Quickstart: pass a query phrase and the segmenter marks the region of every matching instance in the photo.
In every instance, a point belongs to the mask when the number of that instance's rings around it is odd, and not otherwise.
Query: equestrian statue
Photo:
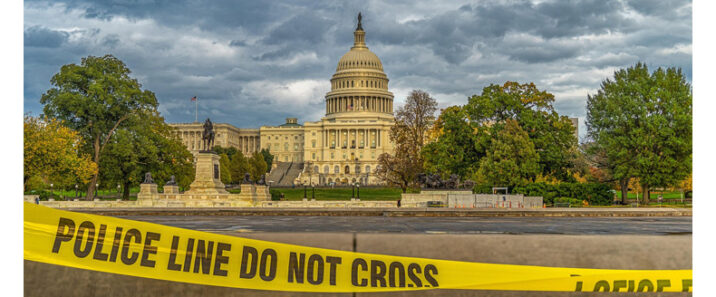
[[[203,125],[203,129],[204,128],[202,136],[203,148],[203,152],[211,152],[214,145],[214,140],[215,134],[213,128],[213,124],[208,117]]]

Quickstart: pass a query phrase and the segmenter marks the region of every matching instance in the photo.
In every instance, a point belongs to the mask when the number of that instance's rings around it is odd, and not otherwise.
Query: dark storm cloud
[[[113,54],[124,61],[146,88],[156,93],[160,103],[160,110],[169,122],[188,122],[194,119],[191,97],[198,96],[200,117],[210,116],[220,122],[228,122],[241,127],[257,127],[264,124],[279,125],[284,117],[298,116],[303,120],[317,121],[324,111],[323,99],[338,60],[352,45],[357,12],[362,11],[367,44],[381,59],[398,103],[413,89],[424,89],[435,95],[444,107],[451,104],[464,104],[468,96],[480,93],[482,88],[492,83],[501,84],[508,80],[532,82],[556,95],[556,110],[566,115],[584,117],[586,94],[595,92],[601,80],[612,75],[614,70],[642,61],[652,68],[674,66],[681,67],[687,77],[691,78],[691,3],[687,1],[592,0],[570,1],[484,1],[440,2],[404,0],[388,1],[279,1],[187,0],[43,1],[27,0],[25,4],[25,110],[40,113],[39,96],[50,87],[49,79],[64,64],[77,63],[87,55]]]
[[[68,38],[69,34],[65,32],[57,31],[38,26],[34,26],[26,29],[24,33],[24,45],[30,47],[41,47],[54,48],[58,47],[64,43]]]

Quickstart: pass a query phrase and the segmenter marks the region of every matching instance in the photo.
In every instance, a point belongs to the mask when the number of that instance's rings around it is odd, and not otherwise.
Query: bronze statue
[[[250,184],[251,184],[250,174],[247,172],[244,177],[243,183]]]
[[[166,184],[166,185],[170,185],[171,186],[176,185],[175,176],[173,175],[171,175],[170,179]]]
[[[203,151],[205,152],[209,152],[212,150],[214,143],[214,138],[213,123],[209,120],[211,119],[207,118],[203,126],[204,130],[202,135],[203,147]]]
[[[357,18],[358,20],[357,29],[355,30],[363,30],[361,22],[362,20],[362,16],[360,12],[359,13]]]
[[[153,184],[154,182],[153,180],[150,172],[146,172],[145,174],[145,178],[143,182],[143,184]]]

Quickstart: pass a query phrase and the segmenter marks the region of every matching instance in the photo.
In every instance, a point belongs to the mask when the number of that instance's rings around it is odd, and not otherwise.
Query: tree
[[[237,151],[231,159],[230,170],[233,184],[240,184],[243,180],[246,173],[249,172],[249,163],[248,161],[241,151]]]
[[[472,126],[478,136],[477,149],[482,150],[489,147],[490,137],[489,129],[484,129],[496,123],[504,122],[509,119],[514,119],[527,134],[539,156],[540,173],[545,176],[553,176],[566,181],[571,177],[570,169],[577,152],[577,141],[571,121],[565,116],[560,116],[553,108],[554,97],[551,93],[539,90],[533,83],[523,84],[509,81],[500,86],[493,84],[484,88],[480,95],[473,95],[464,108]]]
[[[674,68],[658,69],[651,74],[645,64],[638,62],[635,66],[615,71],[613,79],[605,79],[596,95],[588,95],[587,108],[587,122],[588,134],[600,149],[604,151],[612,174],[619,179],[638,178],[644,194],[644,203],[648,203],[649,187],[666,187],[674,185],[691,174],[692,148],[692,96],[691,89],[680,69]]]
[[[141,183],[146,172],[151,172],[156,183],[163,184],[174,175],[179,187],[186,188],[194,178],[193,156],[180,141],[177,136],[171,133],[171,129],[157,113],[143,113],[141,120],[135,125],[118,129],[103,151],[101,157],[102,173],[100,177],[103,185],[110,185],[119,184],[123,186],[123,197],[128,198],[131,186]]]
[[[450,174],[456,174],[463,178],[471,177],[478,168],[480,158],[484,157],[485,153],[483,148],[478,151],[476,134],[470,124],[464,109],[458,106],[452,106],[443,110],[437,120],[431,134],[435,137],[434,141],[425,145],[421,151],[421,156],[424,160],[424,167],[428,172],[440,174],[443,178],[447,178]]]
[[[267,170],[270,171],[274,158],[274,156],[270,153],[269,149],[268,149],[265,148],[260,151],[263,157],[263,158],[267,165]]]
[[[51,79],[52,88],[45,92],[42,96],[40,102],[45,105],[43,111],[46,116],[61,119],[65,125],[79,133],[85,143],[82,147],[83,152],[91,153],[94,162],[100,164],[100,155],[117,129],[130,125],[130,118],[137,115],[143,111],[156,111],[157,101],[154,94],[150,91],[141,89],[141,84],[135,79],[128,76],[131,72],[122,61],[108,54],[102,57],[90,56],[82,59],[81,65],[71,64],[62,66],[59,73],[55,74]],[[87,193],[87,199],[91,199],[94,194],[94,189],[101,170],[101,165],[90,181]]]
[[[417,174],[423,171],[423,160],[420,153],[427,139],[429,130],[435,119],[434,115],[437,109],[437,101],[426,92],[419,90],[413,90],[406,99],[406,103],[396,111],[394,125],[391,129],[389,135],[391,141],[395,146],[394,155],[384,154],[379,156],[376,174],[390,184],[398,186],[405,192],[410,185],[414,183]]]
[[[265,175],[267,171],[267,164],[264,160],[262,152],[254,152],[249,160],[249,172],[251,177],[253,181],[257,181],[261,179]]]
[[[507,119],[504,124],[497,124],[493,126],[494,138],[486,155],[480,162],[480,166],[478,172],[478,182],[499,186],[506,186],[510,187],[521,186],[533,181],[540,171],[539,164],[539,156],[535,150],[534,145],[530,140],[528,135],[519,125],[516,120],[511,119]]]
[[[225,184],[230,184],[232,181],[231,171],[230,169],[231,163],[229,158],[227,154],[225,153],[224,153],[220,155],[220,172],[221,182]]]
[[[51,180],[58,185],[60,180],[67,180],[67,176],[71,182],[87,183],[92,175],[97,172],[97,165],[91,161],[89,155],[81,153],[78,148],[82,141],[78,133],[62,125],[60,121],[53,119],[44,120],[36,117],[24,116],[24,175],[23,179],[25,190],[29,179],[36,176]]]

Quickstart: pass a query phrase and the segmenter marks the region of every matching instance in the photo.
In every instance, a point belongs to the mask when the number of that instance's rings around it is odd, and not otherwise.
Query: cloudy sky
[[[556,96],[555,108],[562,114],[580,118],[580,134],[584,136],[587,94],[595,93],[603,79],[611,76],[615,70],[641,61],[653,68],[664,66],[680,66],[690,82],[692,74],[692,1],[611,0],[559,1],[272,1],[184,0],[44,1],[25,0],[24,5],[24,110],[36,114],[41,113],[40,97],[50,86],[49,79],[63,64],[78,63],[84,56],[112,54],[124,61],[144,87],[156,93],[160,110],[169,123],[194,121],[193,95],[199,97],[199,119],[210,117],[216,122],[226,122],[245,128],[282,124],[285,117],[299,117],[299,122],[319,120],[324,112],[324,95],[330,88],[329,80],[339,59],[352,45],[357,12],[362,10],[367,46],[382,59],[398,107],[412,88],[431,92],[442,107],[465,104],[469,96],[480,93],[486,85],[508,81],[531,82]]]

